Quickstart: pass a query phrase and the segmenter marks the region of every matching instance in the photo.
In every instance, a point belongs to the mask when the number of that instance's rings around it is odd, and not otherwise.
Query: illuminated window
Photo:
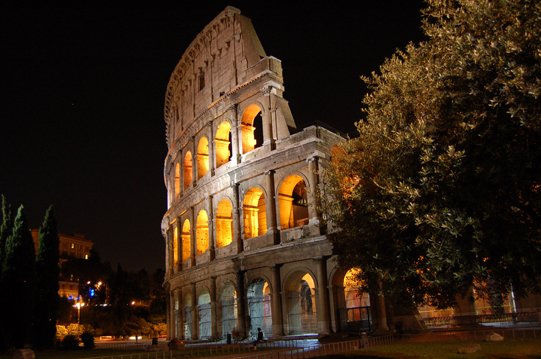
[[[85,260],[88,260],[89,257],[88,254],[85,254],[85,258],[84,256]]]
[[[185,154],[184,161],[184,167],[183,165],[184,171],[184,189],[186,189],[191,185],[192,181],[192,155],[190,151],[189,151]]]
[[[242,152],[246,153],[262,145],[263,140],[262,129],[262,125],[261,110],[258,105],[252,104],[245,109],[242,118],[241,128],[242,134]]]
[[[196,222],[196,253],[197,255],[205,253],[209,248],[209,225],[207,212],[205,210],[201,210],[198,214]]]
[[[215,142],[216,160],[216,166],[217,168],[226,163],[230,161],[231,155],[231,126],[229,122],[225,121],[218,126],[216,134]]]
[[[74,243],[71,243],[71,249],[74,249],[75,246]]]
[[[178,197],[180,193],[180,164],[178,163],[176,163],[175,168],[174,187],[175,198],[176,197]]]
[[[265,234],[267,230],[266,223],[266,214],[265,197],[262,189],[256,187],[249,190],[244,197],[243,206],[244,228],[244,238],[253,238]]]
[[[174,270],[175,272],[178,268],[178,264],[179,258],[178,253],[179,255],[179,245],[178,230],[178,226],[179,225],[175,224],[173,230],[173,262]]]
[[[216,243],[217,247],[224,247],[228,245],[232,242],[233,237],[232,214],[232,205],[228,198],[223,198],[218,204],[216,212]]]
[[[308,214],[307,191],[306,185],[302,177],[298,175],[292,175],[285,178],[281,184],[278,193],[278,203],[280,215],[280,225],[282,229],[284,229],[303,226],[308,223]]]
[[[202,177],[208,173],[209,167],[209,146],[208,139],[204,136],[200,138],[197,149],[197,173],[198,179]]]
[[[188,260],[191,256],[191,229],[190,222],[187,218],[183,223],[182,230],[182,261],[184,262]]]

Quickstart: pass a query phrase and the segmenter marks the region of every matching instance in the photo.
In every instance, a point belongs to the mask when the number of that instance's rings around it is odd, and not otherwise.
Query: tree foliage
[[[55,338],[58,307],[59,271],[59,240],[56,222],[54,215],[54,210],[51,205],[47,210],[42,224],[39,230],[39,245],[36,260],[36,298],[38,305],[36,305],[34,319],[35,323],[34,344],[40,347],[50,347],[54,345]]]
[[[35,273],[35,254],[34,245],[26,219],[24,212],[24,207],[21,205],[18,210],[14,221],[12,233],[7,239],[4,259],[2,267],[3,287],[10,289],[3,292],[5,308],[3,322],[10,330],[6,332],[8,346],[22,347],[22,345],[30,343],[34,297]]]
[[[365,118],[357,123],[359,137],[346,141],[335,154],[327,179],[327,190],[331,195],[332,205],[325,206],[329,219],[339,231],[332,235],[332,240],[345,265],[362,267],[365,279],[383,278],[387,292],[405,293],[419,303],[428,298],[431,303],[443,307],[455,304],[455,296],[474,284],[491,282],[491,289],[507,293],[512,287],[516,295],[524,295],[529,291],[538,290],[541,267],[541,86],[541,2],[528,0],[491,1],[487,0],[430,0],[424,12],[423,28],[428,40],[397,52],[381,66],[380,71],[364,79],[370,89],[364,100]],[[479,286],[478,291],[486,290],[486,286]]]

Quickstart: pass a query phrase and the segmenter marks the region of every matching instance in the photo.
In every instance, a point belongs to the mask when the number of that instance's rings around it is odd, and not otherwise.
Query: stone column
[[[181,150],[180,153],[180,189],[181,189],[180,194],[181,198],[184,194],[185,189],[184,186],[184,169],[185,171],[184,164],[184,151]]]
[[[209,194],[208,201],[208,216],[209,226],[208,230],[209,242],[209,255],[211,261],[215,258],[215,223],[213,209],[213,196]]]
[[[198,301],[196,289],[196,283],[192,283],[191,286],[193,302],[192,303],[192,340],[197,339],[199,339],[199,321],[198,304],[197,306]]]
[[[272,104],[273,90],[272,86],[270,86],[264,90],[264,95],[266,98],[266,102],[267,107],[263,114],[263,129],[264,145],[269,144],[271,150],[275,149],[275,143],[274,134],[275,132],[273,126],[273,111]]]
[[[243,250],[242,227],[242,222],[243,218],[242,207],[240,201],[239,184],[233,184],[234,194],[233,214],[234,234],[234,238],[236,245],[236,254],[241,253]]]
[[[313,234],[319,234],[319,230],[320,220],[318,200],[316,192],[319,184],[318,167],[318,156],[313,156],[306,160],[308,163],[310,187],[308,193],[308,206],[309,224],[316,228],[317,233]]]
[[[281,265],[278,264],[272,267],[272,319],[272,331],[274,337],[279,337],[284,335],[283,327],[282,306],[281,284],[281,280],[280,269]]]
[[[195,140],[195,136],[192,136],[192,185],[194,188],[197,184],[198,173],[197,164],[197,145]]]
[[[178,288],[177,293],[178,303],[179,307],[178,314],[178,327],[179,333],[178,331],[177,335],[179,339],[184,339],[184,318],[183,307],[182,294],[182,290]]]
[[[238,271],[236,278],[236,284],[238,292],[237,295],[238,304],[237,310],[238,308],[237,323],[237,328],[242,338],[247,335],[246,330],[248,326],[246,322],[247,321],[246,306],[246,294],[244,283],[244,271]]]
[[[171,228],[170,226],[167,232],[167,250],[169,254],[168,257],[168,261],[169,271],[170,275],[173,275],[176,271],[174,267],[174,256],[173,252],[174,248],[173,243],[173,234]]]
[[[167,306],[168,312],[167,310],[168,318],[168,338],[173,340],[174,336],[174,295],[173,291],[169,291],[169,296],[167,296]]]
[[[327,268],[327,259],[324,257],[317,259],[317,280],[318,284],[317,291],[317,305],[316,307],[318,324],[319,330],[319,334],[327,335],[330,334],[330,314],[329,295],[328,291]]]
[[[209,170],[211,174],[211,176],[214,176],[216,167],[215,162],[216,158],[215,157],[215,146],[214,144],[215,136],[213,128],[213,123],[212,119],[209,123],[209,153]]]
[[[217,300],[216,285],[216,277],[212,276],[210,278],[210,289],[211,311],[211,337],[213,338],[217,338],[218,336],[218,331],[217,310],[217,305],[216,298]]]
[[[190,230],[191,232],[190,238],[191,242],[191,266],[195,266],[196,264],[195,260],[196,254],[196,235],[195,237],[196,231],[195,215],[195,211],[194,207],[190,207],[191,216],[191,220],[190,218],[191,224]]]
[[[273,243],[276,244],[280,243],[280,239],[278,235],[276,223],[277,223],[276,216],[276,204],[274,180],[274,170],[270,170],[265,172],[265,189],[267,194],[267,198],[265,198],[266,209],[267,225],[267,233],[273,237]]]
[[[233,105],[228,112],[231,123],[231,147],[232,151],[231,156],[231,162],[235,165],[240,162],[239,157],[240,151],[239,130],[238,126],[237,109],[237,105]]]

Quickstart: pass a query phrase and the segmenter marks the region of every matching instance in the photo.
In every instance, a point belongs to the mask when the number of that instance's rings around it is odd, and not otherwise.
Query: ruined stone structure
[[[166,286],[168,290],[168,320],[170,337],[190,339],[222,338],[233,330],[253,336],[260,327],[268,337],[305,333],[326,333],[339,330],[342,323],[361,315],[344,309],[367,304],[368,298],[353,298],[344,287],[345,271],[338,268],[331,246],[320,223],[315,194],[321,179],[318,171],[329,161],[331,147],[343,138],[316,125],[298,131],[287,101],[283,98],[284,84],[280,60],[266,54],[249,19],[234,8],[228,6],[197,35],[176,66],[167,87],[164,111],[168,149],[164,167],[164,176],[168,194],[168,209],[163,218],[162,229],[166,244]]]

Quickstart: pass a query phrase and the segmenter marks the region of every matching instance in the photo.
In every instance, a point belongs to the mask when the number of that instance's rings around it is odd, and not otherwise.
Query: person
[[[257,328],[258,333],[257,334],[257,338],[255,342],[253,343],[254,347],[254,350],[257,349],[257,344],[263,341],[263,333],[261,329],[262,328]]]

